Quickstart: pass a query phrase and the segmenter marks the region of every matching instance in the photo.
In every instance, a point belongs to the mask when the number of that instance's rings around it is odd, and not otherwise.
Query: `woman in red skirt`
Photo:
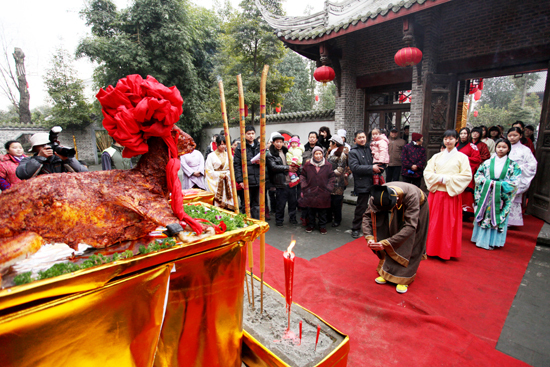
[[[426,249],[427,256],[435,256],[447,260],[461,255],[462,228],[462,194],[472,179],[472,173],[468,157],[456,149],[456,144],[459,136],[455,130],[447,130],[444,135],[445,150],[434,155],[428,162],[423,175],[429,192],[428,201],[430,210],[428,235]]]
[[[477,171],[482,162],[480,153],[476,145],[471,142],[471,136],[469,128],[462,128],[459,133],[459,141],[456,147],[458,151],[466,155],[468,158],[472,174],[471,180],[464,192],[461,194],[462,200],[463,220],[466,220],[474,215],[474,197],[475,183],[473,177]]]

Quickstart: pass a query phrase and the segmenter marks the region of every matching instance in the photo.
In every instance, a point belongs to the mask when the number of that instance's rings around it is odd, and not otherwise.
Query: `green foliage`
[[[245,102],[248,106],[251,120],[259,111],[259,92],[261,75],[264,65],[270,65],[266,86],[267,104],[273,106],[284,101],[283,95],[289,92],[293,84],[293,77],[281,73],[279,66],[287,52],[282,43],[275,35],[270,27],[262,17],[253,0],[243,0],[239,5],[239,10],[234,10],[228,6],[223,12],[223,19],[221,40],[222,46],[216,60],[215,75],[223,81],[228,115],[231,121],[238,121],[238,96],[236,76],[241,73],[243,84]],[[211,85],[210,99],[207,105],[208,111],[204,114],[204,118],[210,121],[221,121],[218,83]],[[280,0],[263,1],[263,4],[276,14],[283,14]]]
[[[538,73],[525,74],[520,78],[516,78],[509,76],[485,79],[481,98],[479,102],[478,117],[475,117],[471,114],[468,121],[474,126],[484,125],[491,126],[499,124],[504,126],[505,130],[509,128],[517,120],[523,121],[527,125],[531,124],[537,126],[540,122],[541,105],[537,94],[526,95],[523,107],[522,104],[522,97],[526,90],[533,86],[540,77]]]
[[[58,125],[64,128],[73,127],[86,126],[91,122],[90,113],[90,106],[86,101],[84,94],[84,88],[83,81],[77,77],[76,70],[72,67],[73,58],[66,50],[59,48],[53,56],[51,63],[51,68],[47,70],[44,80],[48,91],[49,97],[53,103],[51,111],[51,118],[46,118],[42,115],[34,116],[46,122],[48,126],[53,126]]]
[[[333,109],[335,108],[336,94],[336,86],[333,81],[324,85],[318,86],[319,94],[319,102],[315,106],[315,110],[322,110]]]
[[[179,90],[184,100],[183,109],[180,124],[183,129],[193,135],[200,132],[203,122],[200,118],[205,109],[204,102],[209,96],[209,89],[214,80],[212,76],[213,65],[212,59],[218,48],[218,20],[214,12],[192,5],[188,0],[135,0],[129,8],[118,10],[110,0],[91,0],[80,13],[91,28],[91,36],[81,41],[77,49],[77,57],[87,57],[99,64],[94,73],[95,83],[101,87],[115,85],[118,80],[131,74],[139,74],[144,78],[148,75],[155,77],[159,82],[169,87],[175,85]]]
[[[515,86],[510,76],[506,76],[504,77],[500,77],[484,79],[484,87],[481,98],[479,102],[482,105],[486,105],[495,109],[502,108],[506,108],[513,98],[515,93]]]
[[[292,77],[294,83],[289,92],[283,95],[284,101],[283,113],[291,112],[310,111],[314,100],[314,88],[312,76],[312,71],[309,66],[312,62],[304,58],[295,52],[289,51],[280,64],[278,68],[282,75]]]
[[[205,219],[214,224],[219,225],[223,221],[226,225],[226,231],[230,231],[241,228],[245,227],[247,223],[245,214],[232,215],[222,212],[215,208],[207,208],[201,205],[184,205],[184,209],[186,213],[193,218],[200,218]]]

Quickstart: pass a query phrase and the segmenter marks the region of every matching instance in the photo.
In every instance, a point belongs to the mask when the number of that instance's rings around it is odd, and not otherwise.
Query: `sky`
[[[73,54],[80,40],[88,35],[89,31],[84,22],[79,16],[79,12],[84,6],[86,0],[19,0],[15,1],[5,0],[0,0],[0,39],[7,45],[9,64],[15,69],[12,53],[15,46],[21,48],[25,54],[25,65],[30,95],[30,105],[31,109],[47,104],[47,94],[43,80],[55,50],[61,47]],[[324,0],[283,0],[283,6],[288,15],[301,16],[309,5],[314,13],[323,9]],[[86,86],[86,95],[89,99],[93,98],[97,91],[93,90],[92,77],[94,66],[91,62],[84,58],[76,61],[74,65],[78,73],[78,77],[83,80]],[[211,9],[214,5],[214,0],[190,0],[196,4]],[[0,109],[6,110],[10,103],[8,99],[0,91]],[[127,6],[131,1],[126,0],[112,0],[119,8]],[[230,0],[235,8],[241,0]],[[0,57],[5,65],[5,56],[3,52]]]

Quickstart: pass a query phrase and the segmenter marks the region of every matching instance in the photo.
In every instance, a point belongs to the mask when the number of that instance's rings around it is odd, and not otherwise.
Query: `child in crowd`
[[[304,152],[304,148],[300,145],[300,140],[297,136],[293,136],[290,140],[290,145],[286,154],[286,160],[288,165],[290,166],[301,167],[303,160],[302,156]],[[290,180],[289,187],[293,187],[299,184],[300,180],[298,175],[294,172],[289,171]]]
[[[373,185],[385,184],[385,182],[382,176],[383,171],[389,162],[389,139],[376,128],[371,131],[371,137],[370,148],[372,153],[373,159],[373,163],[377,165],[382,171],[378,174],[373,174]]]

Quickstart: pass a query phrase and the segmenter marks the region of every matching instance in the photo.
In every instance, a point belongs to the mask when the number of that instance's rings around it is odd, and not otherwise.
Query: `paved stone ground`
[[[508,315],[497,345],[496,349],[536,367],[545,367],[550,366],[550,314],[549,310],[550,300],[550,246],[550,225],[545,224],[539,236],[539,240]],[[350,189],[345,192],[342,226],[334,228],[327,224],[328,233],[322,236],[317,228],[313,233],[306,233],[304,228],[300,224],[294,225],[288,223],[288,215],[282,227],[275,227],[274,215],[270,222],[271,228],[266,235],[266,243],[283,251],[288,247],[291,236],[297,241],[297,246],[294,250],[297,256],[309,260],[329,252],[353,240],[350,227],[355,207],[354,203],[356,198],[350,195]],[[101,170],[101,165],[89,166],[90,170]]]

